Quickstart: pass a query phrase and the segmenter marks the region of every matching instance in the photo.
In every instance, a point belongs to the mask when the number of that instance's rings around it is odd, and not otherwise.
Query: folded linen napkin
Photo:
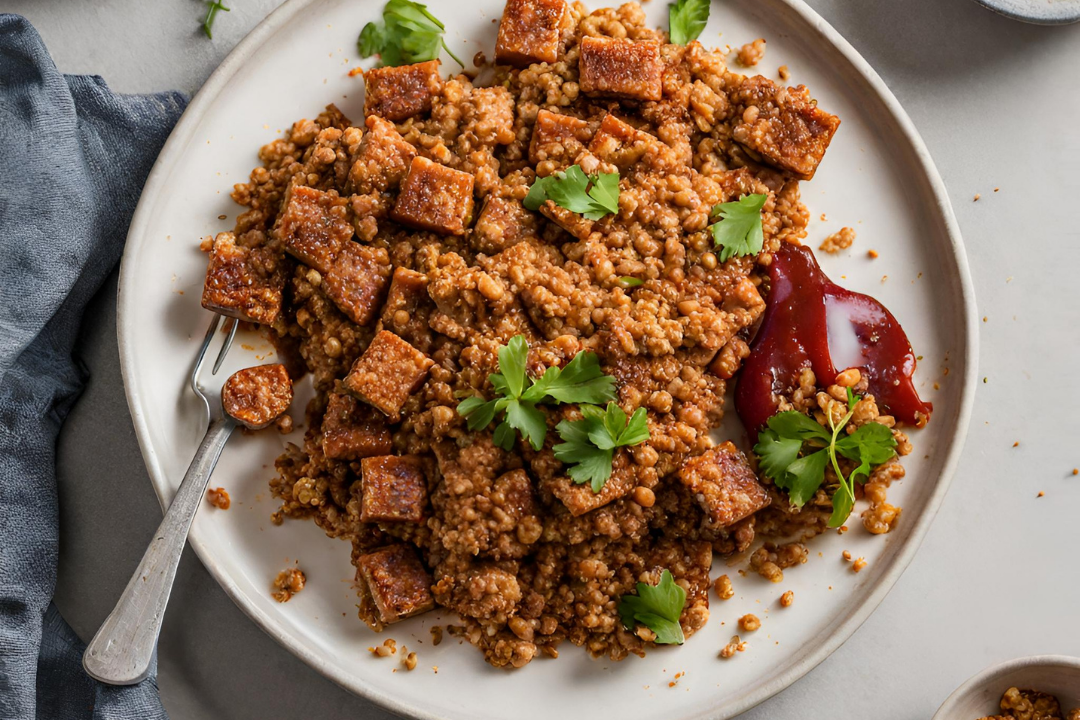
[[[133,687],[117,688],[96,683],[81,671],[82,644],[51,603],[57,573],[58,505],[54,466],[55,444],[59,429],[85,382],[85,373],[71,357],[84,307],[119,260],[131,215],[150,167],[187,101],[177,92],[140,96],[114,94],[99,77],[62,75],[57,71],[38,34],[23,17],[0,13],[0,719],[107,720],[165,718],[153,677]]]

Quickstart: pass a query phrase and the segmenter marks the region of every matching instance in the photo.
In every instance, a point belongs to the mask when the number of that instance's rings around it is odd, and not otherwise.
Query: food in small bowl
[[[1080,720],[1080,658],[1045,655],[1020,658],[990,667],[968,680],[945,701],[932,720]]]

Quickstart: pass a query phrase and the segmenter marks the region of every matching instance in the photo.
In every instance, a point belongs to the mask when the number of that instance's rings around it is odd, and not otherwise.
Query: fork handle
[[[114,685],[131,685],[142,681],[148,674],[178,565],[194,515],[203,499],[212,472],[225,445],[237,423],[227,416],[222,419],[212,420],[179,488],[140,563],[115,607],[89,644],[83,656],[83,667],[90,676],[102,682]]]

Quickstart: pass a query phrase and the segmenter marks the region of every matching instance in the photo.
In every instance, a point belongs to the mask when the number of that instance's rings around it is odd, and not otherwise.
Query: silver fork
[[[83,656],[83,667],[91,677],[112,685],[131,685],[142,681],[148,674],[178,565],[193,518],[204,497],[210,476],[227,441],[237,423],[222,411],[216,416],[211,411],[211,403],[199,385],[198,376],[209,346],[217,331],[222,316],[215,315],[205,336],[189,378],[190,387],[203,403],[208,424],[206,433],[167,511],[139,565],[115,607],[89,644]],[[227,319],[231,326],[211,371],[212,375],[217,373],[231,345],[239,323],[234,319]]]

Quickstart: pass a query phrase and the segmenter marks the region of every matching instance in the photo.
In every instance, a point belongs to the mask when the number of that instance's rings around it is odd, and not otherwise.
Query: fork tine
[[[229,325],[228,334],[219,352],[212,369],[212,375],[216,375],[222,364],[229,350],[234,339],[240,322],[236,318],[231,318],[227,321]]]
[[[203,341],[192,368],[189,378],[189,383],[196,394],[200,394],[197,385],[197,378],[198,372],[207,350],[217,330],[221,316],[215,313],[205,334]]]

